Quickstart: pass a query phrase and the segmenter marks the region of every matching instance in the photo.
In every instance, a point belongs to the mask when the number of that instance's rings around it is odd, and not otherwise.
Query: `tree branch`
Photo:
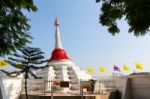
[[[42,69],[48,67],[49,65],[37,67],[32,65],[30,67],[33,69]]]
[[[7,75],[8,76],[12,77],[16,77],[22,73],[24,71],[19,71],[9,72],[4,70],[0,70],[1,71]]]

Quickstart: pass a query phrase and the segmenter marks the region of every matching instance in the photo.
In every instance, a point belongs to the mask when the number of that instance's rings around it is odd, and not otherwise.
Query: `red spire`
[[[52,53],[52,55],[49,61],[49,62],[57,60],[61,60],[65,59],[70,60],[65,51],[62,47],[60,38],[60,34],[58,29],[59,23],[58,24],[58,20],[56,17],[55,24],[56,29],[55,36],[55,48]]]

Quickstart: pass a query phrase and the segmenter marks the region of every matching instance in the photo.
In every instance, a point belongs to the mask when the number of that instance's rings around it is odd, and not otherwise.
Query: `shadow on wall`
[[[0,89],[0,99],[4,99],[2,97],[1,86]]]
[[[121,92],[118,90],[114,90],[116,91],[111,92],[109,98],[107,99],[121,99]]]

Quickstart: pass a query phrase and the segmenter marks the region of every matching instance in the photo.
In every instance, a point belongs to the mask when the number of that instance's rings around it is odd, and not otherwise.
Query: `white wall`
[[[123,86],[127,86],[125,90],[124,89],[122,99],[150,99],[150,73],[135,73],[137,74],[133,74],[127,77],[128,82]]]
[[[131,79],[131,86],[132,92],[131,90],[132,94],[133,99],[150,99],[150,76],[148,77],[149,76],[145,77],[136,77]]]
[[[22,83],[22,78],[0,78],[0,86],[3,98],[4,99],[15,99],[20,95]]]

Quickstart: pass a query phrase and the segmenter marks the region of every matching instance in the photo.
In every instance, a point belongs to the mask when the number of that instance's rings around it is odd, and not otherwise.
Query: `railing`
[[[60,93],[62,89],[64,92],[64,88],[66,92],[63,93],[67,93],[77,95],[81,95],[83,92],[83,94],[100,93],[105,93],[110,92],[114,90],[115,90],[115,83],[113,79],[111,80],[106,80],[102,79],[104,80],[95,81],[93,85],[92,84],[90,81],[82,80],[81,79],[77,85],[76,83],[76,87],[78,87],[80,88],[76,90],[72,90],[72,87],[71,82],[67,82],[69,83],[69,86],[65,86],[63,87],[62,88],[61,83],[65,81],[56,81],[52,80],[38,79],[39,80],[33,79],[35,80],[28,80],[28,89],[27,89],[29,94],[34,94],[38,93],[45,94],[49,94],[53,92],[54,93]],[[23,84],[23,90],[24,88],[24,82]],[[92,86],[94,90],[89,89],[92,88]]]

